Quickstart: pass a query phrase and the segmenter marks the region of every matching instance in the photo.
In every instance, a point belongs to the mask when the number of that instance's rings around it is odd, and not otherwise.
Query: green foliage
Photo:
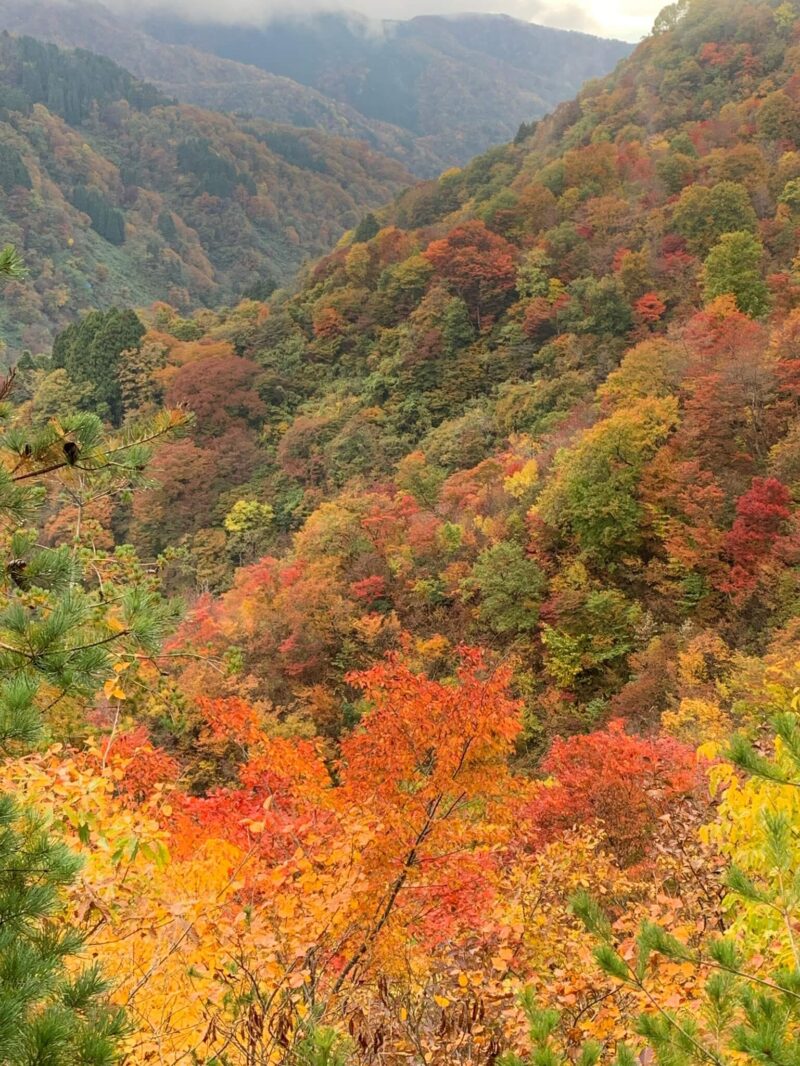
[[[402,261],[402,262],[383,271],[378,284],[379,291],[384,292],[391,305],[400,311],[409,310],[416,306],[424,294],[434,269],[428,261],[418,254]]]
[[[27,274],[22,260],[14,246],[8,245],[0,248],[0,279],[5,278],[14,278],[18,279],[22,278]]]
[[[428,463],[425,455],[421,452],[414,452],[407,456],[399,464],[396,477],[397,484],[400,489],[409,493],[423,506],[432,507],[436,504],[445,476],[444,470],[437,465]]]
[[[705,261],[703,277],[704,293],[707,300],[729,294],[734,296],[740,311],[752,317],[759,317],[769,310],[769,293],[762,276],[761,265],[763,257],[763,248],[758,240],[747,232],[731,232],[724,234],[712,249]]]
[[[554,265],[543,249],[536,248],[526,254],[520,263],[517,273],[517,290],[522,298],[543,297],[549,293],[550,280],[554,273]]]
[[[800,209],[800,179],[794,178],[786,183],[779,197],[779,202],[785,204],[793,211]]]
[[[31,812],[22,811],[10,796],[0,797],[0,913],[0,1057],[9,1064],[45,1061],[60,1064],[104,1064],[116,1061],[115,1046],[123,1030],[123,1016],[104,1007],[105,985],[92,968],[67,975],[64,960],[79,953],[82,937],[62,919],[52,924],[61,913],[60,889],[74,878],[78,863]],[[95,598],[73,584],[78,574],[72,553],[62,549],[38,550],[29,542],[28,553],[8,565],[14,583],[0,601],[0,744],[6,752],[34,742],[40,726],[37,694],[40,688],[61,698],[91,694],[110,669],[111,643],[154,649],[163,626],[151,597],[135,589],[125,591],[120,612],[123,629],[118,633],[109,629]],[[40,606],[30,610],[28,588]],[[35,1047],[48,1058],[30,1058]]]
[[[539,617],[538,607],[545,587],[545,579],[538,565],[528,557],[520,544],[510,541],[501,541],[481,553],[462,587],[467,595],[477,594],[479,598],[477,612],[481,623],[494,633],[512,636],[531,632],[538,627]]]
[[[133,646],[153,652],[168,620],[150,591],[135,585],[120,591],[113,617],[96,590],[82,586],[83,562],[69,547],[38,548],[36,538],[19,527],[10,540],[12,562],[8,564],[5,596],[0,608],[0,689],[14,695],[15,714],[4,718],[2,740],[4,748],[32,740],[33,700],[39,687],[45,684],[55,693],[91,693],[110,670],[112,645]],[[144,441],[161,436],[177,423],[168,415],[134,427],[114,438],[105,439],[97,416],[80,415],[52,421],[38,431],[25,427],[8,428],[0,443],[6,453],[19,457],[14,469],[0,471],[0,505],[9,520],[21,527],[34,519],[42,497],[37,483],[56,474],[68,478],[76,467],[103,486],[104,493],[115,493],[139,482],[150,452]],[[22,697],[28,700],[28,710],[22,715]],[[30,597],[35,589],[47,595]]]
[[[539,499],[537,509],[545,521],[573,536],[583,552],[589,557],[610,563],[628,551],[635,550],[641,536],[641,507],[636,498],[636,489],[645,463],[665,439],[675,423],[677,413],[673,401],[647,399],[634,409],[621,409],[593,428],[573,450],[560,452],[556,459],[556,474]]]
[[[470,467],[476,464],[490,452],[492,441],[492,426],[488,412],[475,405],[459,417],[453,418],[443,422],[423,438],[421,444],[428,459],[435,466],[449,471]]]
[[[176,243],[178,236],[178,232],[172,212],[168,210],[163,210],[158,217],[158,231],[167,242],[171,244]]]
[[[335,1029],[317,1024],[305,1025],[302,1036],[292,1051],[292,1062],[297,1066],[348,1066],[350,1045]]]
[[[374,214],[370,212],[363,217],[354,231],[353,240],[354,243],[364,243],[369,241],[379,233],[380,229],[380,224]]]
[[[725,180],[710,188],[700,185],[692,185],[682,193],[675,209],[673,223],[676,230],[686,238],[692,248],[705,253],[724,234],[736,231],[753,232],[757,229],[757,218],[746,189],[743,185]]]
[[[94,966],[69,973],[64,962],[81,952],[82,938],[67,922],[53,920],[62,916],[61,890],[74,879],[80,864],[33,812],[21,810],[12,797],[5,795],[0,797],[0,1061],[9,1066],[27,1066],[33,1062],[57,1066],[108,1066],[117,1061],[117,1045],[126,1028],[124,1014],[105,1006],[107,986]]]
[[[304,131],[280,128],[271,130],[263,135],[263,139],[273,152],[289,163],[302,169],[321,174],[330,174],[330,168],[322,151],[304,135]]]
[[[15,753],[35,743],[41,732],[44,712],[63,700],[94,695],[119,655],[151,654],[157,649],[170,615],[151,590],[135,583],[119,589],[96,585],[97,553],[81,544],[77,533],[72,546],[42,547],[36,524],[46,491],[56,479],[74,480],[76,473],[104,484],[102,492],[120,492],[139,481],[148,450],[143,441],[160,435],[176,423],[168,416],[111,440],[104,438],[99,420],[91,415],[65,417],[38,427],[10,427],[8,405],[1,411],[5,427],[0,440],[0,512],[6,561],[0,585],[0,750]],[[127,1025],[123,1013],[107,1006],[107,987],[96,967],[78,964],[84,938],[65,915],[62,890],[74,879],[80,864],[33,811],[22,809],[12,795],[0,795],[0,1060],[10,1066],[110,1066],[118,1060],[117,1047]],[[7,275],[19,269],[14,254],[7,248],[1,271]],[[6,379],[2,392],[7,395],[12,379]]]
[[[79,185],[73,190],[72,201],[75,208],[90,216],[92,227],[97,233],[111,244],[120,245],[125,242],[125,223],[123,213],[110,204],[96,188]]]
[[[570,588],[564,596],[566,604],[557,623],[542,625],[541,638],[547,654],[546,669],[560,686],[567,688],[589,684],[602,689],[613,689],[619,682],[620,672],[635,645],[636,626],[641,616],[641,608],[616,589],[596,589],[584,590]]]
[[[530,1054],[524,1058],[513,1053],[506,1053],[497,1058],[498,1066],[570,1066],[575,1063],[579,1066],[595,1066],[600,1060],[603,1046],[593,1041],[584,1042],[576,1058],[571,1054],[565,1041],[558,1038],[561,1019],[558,1011],[539,1008],[532,989],[527,988],[520,995],[519,1000],[528,1024],[528,1035],[530,1046]],[[609,1066],[632,1066],[633,1059],[629,1050],[623,1045],[617,1048],[617,1053]]]
[[[795,141],[800,133],[800,120],[795,101],[785,92],[781,90],[770,93],[763,101],[757,113],[757,123],[759,135],[766,139],[771,140]]]
[[[226,198],[232,196],[240,185],[254,196],[256,192],[255,181],[248,175],[241,174],[234,164],[220,155],[213,149],[209,140],[204,138],[195,138],[183,142],[177,146],[177,161],[179,169],[184,173],[195,176],[199,181],[198,190],[213,196]]]
[[[146,330],[134,311],[115,308],[105,312],[91,312],[65,330],[57,337],[53,347],[53,366],[65,368],[73,380],[91,386],[91,407],[109,419],[116,425],[120,423],[123,411],[122,394],[119,377],[120,358],[123,352],[138,349]]]
[[[137,416],[143,413],[149,414],[163,401],[163,392],[155,373],[166,365],[166,350],[156,342],[144,342],[138,347],[127,348],[120,353],[117,365],[117,376],[123,413],[127,416]],[[74,406],[80,408],[90,402],[89,396],[78,399]],[[85,381],[81,387],[91,393],[91,386]]]
[[[107,58],[84,51],[70,53],[28,37],[13,38],[7,35],[0,41],[0,63],[5,71],[2,81],[17,88],[28,107],[40,103],[72,125],[78,125],[89,116],[93,105],[124,99],[135,108],[148,109],[168,101],[152,86],[140,82]]]
[[[265,302],[271,297],[278,287],[277,281],[272,276],[267,276],[256,281],[247,287],[242,294],[244,299]]]
[[[0,142],[0,186],[6,193],[10,193],[14,188],[30,189],[32,185],[30,175],[18,151],[10,144]]]
[[[21,411],[35,423],[40,423],[52,418],[58,418],[80,409],[87,402],[91,390],[89,384],[73,382],[64,368],[50,371],[35,370],[25,378],[31,393],[30,399]]]
[[[605,335],[623,335],[630,329],[632,322],[630,303],[618,278],[605,277],[600,279],[588,278],[574,282],[570,287],[571,303],[564,313],[564,325],[566,329],[575,332]]]

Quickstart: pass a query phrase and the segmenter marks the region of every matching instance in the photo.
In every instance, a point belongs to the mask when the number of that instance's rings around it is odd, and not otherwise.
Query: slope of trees
[[[443,167],[434,145],[426,145],[398,126],[368,118],[352,107],[288,77],[270,73],[257,67],[223,58],[187,45],[170,45],[145,32],[134,20],[97,3],[64,3],[41,0],[34,7],[23,0],[1,0],[0,5],[0,28],[16,35],[25,35],[66,48],[84,49],[109,58],[144,81],[159,87],[165,94],[184,103],[213,110],[245,114],[284,126],[319,130],[330,135],[362,141],[379,154],[395,160],[415,174],[436,175]]]
[[[325,251],[372,206],[382,202],[407,183],[407,171],[361,144],[312,130],[285,130],[257,120],[239,120],[175,103],[104,58],[84,51],[66,52],[33,39],[0,37],[0,188],[4,193],[0,216],[0,235],[23,250],[34,283],[24,288],[15,283],[8,287],[0,335],[17,349],[46,350],[56,326],[63,326],[87,306],[103,309],[118,303],[141,304],[163,296],[181,308],[239,300],[258,278],[286,280],[307,256]],[[234,250],[230,234],[238,234]]]
[[[145,443],[164,435],[184,421],[184,416],[166,413],[116,438],[104,438],[99,418],[85,413],[20,432],[11,425],[12,408],[6,401],[13,388],[13,371],[0,385],[3,424],[0,493],[5,559],[0,607],[0,690],[3,705],[0,741],[6,759],[19,758],[40,742],[47,729],[47,715],[58,706],[92,699],[118,654],[149,654],[157,649],[168,615],[155,592],[139,581],[114,582],[112,557],[80,543],[80,525],[72,545],[44,546],[37,543],[44,499],[58,484],[74,498],[117,495],[135,485],[148,452]],[[18,790],[5,787],[0,798],[0,914],[0,1056],[9,1064],[35,1061],[86,1066],[112,1066],[127,1026],[124,1012],[107,1001],[110,987],[96,961],[85,960],[86,927],[71,914],[64,893],[75,883],[81,864],[43,813],[21,803]],[[0,281],[25,276],[15,251],[7,246],[0,252]]]
[[[480,151],[511,138],[521,123],[535,120],[560,101],[573,95],[586,80],[604,74],[632,49],[624,42],[546,27],[500,15],[429,16],[372,22],[349,13],[321,12],[301,19],[288,14],[268,20],[263,27],[183,20],[178,15],[151,13],[142,22],[144,30],[161,41],[186,45],[281,75],[318,90],[367,118],[401,130],[434,162],[437,170],[464,163]],[[431,174],[430,166],[417,173]]]
[[[85,589],[104,640],[124,585],[183,593],[188,609],[163,643],[103,660],[102,687],[45,706],[50,742],[0,763],[3,788],[34,809],[86,860],[83,874],[60,895],[131,1021],[123,1052],[139,1062],[396,1064],[793,1062],[798,1042],[797,878],[800,547],[800,293],[795,206],[800,140],[796,67],[800,15],[790,4],[694,1],[668,10],[624,68],[510,146],[401,196],[304,273],[296,291],[189,316],[167,303],[88,316],[58,339],[54,355],[22,363],[4,463],[9,479],[28,474],[36,424],[58,454],[36,534],[9,552],[7,582],[39,610],[46,577],[32,558],[41,545],[86,562]],[[115,456],[63,432],[104,418],[118,440],[165,404],[193,410],[195,420],[157,449],[144,485],[110,482]],[[0,654],[37,656],[9,627]]]

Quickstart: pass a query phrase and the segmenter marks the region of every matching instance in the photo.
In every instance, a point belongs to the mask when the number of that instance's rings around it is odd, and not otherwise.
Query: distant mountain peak
[[[563,100],[573,97],[585,80],[607,73],[632,47],[626,43],[537,26],[508,16],[470,12],[451,16],[419,16],[410,19],[376,20],[349,10],[332,10],[299,16],[288,11],[260,27],[196,21],[130,8],[127,14],[114,13],[93,0],[0,0],[0,26],[72,47],[81,46],[106,55],[180,100],[219,110],[245,113],[290,125],[309,126],[360,139],[424,177],[432,177],[452,165],[462,165],[488,147],[511,140],[521,123],[538,119]]]

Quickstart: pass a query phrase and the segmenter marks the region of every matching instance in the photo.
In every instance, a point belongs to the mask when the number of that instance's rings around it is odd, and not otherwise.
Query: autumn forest
[[[800,1064],[800,9],[793,0],[677,0],[627,58],[505,144],[425,181],[360,138],[179,102],[97,54],[0,34],[0,514],[0,1064],[10,1066],[719,1066]]]

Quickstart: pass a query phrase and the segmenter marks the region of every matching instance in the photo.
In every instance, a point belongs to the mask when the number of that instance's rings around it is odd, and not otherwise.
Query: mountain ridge
[[[0,204],[0,241],[18,245],[33,278],[27,286],[13,281],[7,289],[0,332],[12,344],[40,350],[79,309],[123,303],[146,304],[165,296],[183,308],[237,299],[258,280],[286,281],[307,257],[328,248],[365,213],[412,180],[400,164],[378,155],[360,141],[341,139],[317,130],[292,128],[174,103],[105,58],[7,35],[0,36],[0,184],[6,194]]]
[[[604,73],[633,47],[625,43],[536,25],[502,15],[417,16],[408,20],[364,21],[344,13],[321,13],[315,16],[274,18],[262,28],[188,22],[166,16],[147,16],[141,25],[160,40],[185,43],[290,76],[360,110],[363,114],[409,129],[425,142],[443,145],[442,165],[462,164],[478,152],[512,137],[521,122],[539,118],[557,102],[570,97],[587,78]],[[372,32],[375,24],[390,32]]]
[[[0,0],[0,27],[18,35],[27,35],[68,48],[82,48],[106,55],[138,77],[157,85],[165,92],[189,104],[213,110],[243,112],[281,124],[317,128],[338,136],[363,140],[375,150],[403,163],[406,167],[428,173],[440,169],[435,161],[414,145],[404,132],[382,123],[367,120],[356,111],[288,78],[183,46],[161,43],[94,0],[58,0],[31,5],[25,0]]]
[[[0,762],[8,786],[65,815],[54,824],[88,860],[62,921],[82,915],[91,927],[86,949],[109,977],[115,1003],[136,1006],[123,1054],[136,1061],[448,1066],[573,1066],[794,1061],[800,1049],[797,934],[800,921],[800,469],[800,6],[796,0],[678,0],[629,59],[506,144],[399,194],[302,271],[294,287],[191,313],[167,303],[88,314],[59,334],[51,355],[23,359],[13,383],[22,402],[3,441],[11,502],[16,479],[49,478],[41,523],[7,537],[5,673],[39,670],[55,747]],[[251,143],[178,141],[172,175],[178,186],[249,205]],[[53,704],[53,663],[142,634],[100,664],[87,706]],[[152,646],[138,602],[160,609],[159,590],[186,592],[190,610],[166,645]],[[138,443],[127,465],[119,456],[157,423],[183,431],[160,442],[143,486]],[[96,77],[99,122],[122,117],[98,61],[76,85]],[[105,215],[87,183],[79,201],[114,242],[118,209]],[[63,96],[56,76],[52,108],[80,116],[92,95]],[[154,100],[151,112],[177,136],[188,113]],[[92,621],[66,633],[85,585]],[[6,155],[0,180],[24,182],[24,160]],[[114,426],[111,448],[100,439],[100,418]],[[300,135],[281,127],[275,148]]]
[[[345,99],[334,81],[316,86],[277,72],[214,55],[214,48],[196,49],[190,32],[183,43],[155,39],[147,20],[122,17],[89,0],[63,0],[32,5],[25,0],[1,0],[0,26],[71,47],[84,47],[102,53],[181,100],[217,110],[238,111],[293,125],[313,125],[338,134],[363,139],[375,150],[396,159],[419,176],[431,178],[451,165],[463,163],[492,144],[510,140],[520,123],[539,117],[556,103],[574,94],[587,76],[603,73],[631,48],[628,44],[526,24],[489,15],[490,25],[512,26],[515,32],[504,36],[503,48],[512,53],[519,46],[518,37],[561,42],[562,48],[527,49],[515,71],[475,46],[458,45],[446,20],[397,22],[396,26],[428,27],[438,35],[438,45],[422,37],[405,45],[393,67],[347,27],[348,19],[323,15],[293,47],[307,56],[306,65],[330,75],[331,64],[323,64],[324,40],[314,53],[309,41],[333,34],[351,56],[349,88],[360,80],[359,70],[373,63],[372,78],[381,82],[381,70],[388,71],[388,86],[377,84],[377,96],[406,101],[415,112],[421,108],[428,116],[421,128],[407,128],[369,106],[376,88],[370,87],[356,99]],[[230,29],[253,48],[262,40],[256,31]],[[543,78],[525,68],[535,59],[552,71]],[[198,30],[198,34],[223,39],[222,30]],[[345,64],[340,56],[333,64],[342,78]],[[564,76],[551,74],[554,66],[571,72]],[[577,42],[582,48],[580,56],[571,55]]]

